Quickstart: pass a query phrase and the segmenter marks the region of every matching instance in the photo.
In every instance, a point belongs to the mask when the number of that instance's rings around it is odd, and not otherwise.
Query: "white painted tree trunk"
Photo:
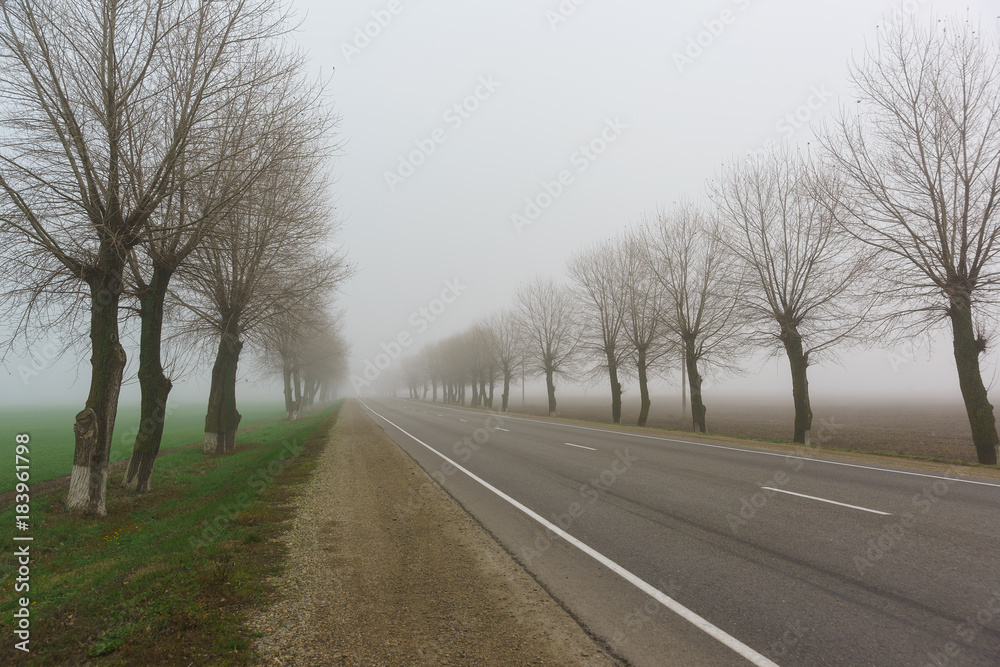
[[[77,509],[87,507],[91,501],[91,470],[90,466],[74,465],[72,469],[67,505],[68,509]],[[95,511],[98,516],[106,516],[106,493],[107,467],[105,463],[101,470],[96,481],[100,485],[97,494],[97,501],[95,507]]]

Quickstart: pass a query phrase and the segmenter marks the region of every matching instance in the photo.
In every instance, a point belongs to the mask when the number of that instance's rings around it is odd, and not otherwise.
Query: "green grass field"
[[[61,408],[35,409],[17,409],[4,412],[0,417],[0,431],[5,449],[12,452],[16,434],[27,433],[30,437],[31,482],[36,483],[67,475],[71,472],[74,447],[73,426],[75,415],[82,406],[66,406]],[[206,406],[202,404],[180,404],[168,407],[161,449],[167,449],[202,441]],[[110,458],[111,462],[129,459],[139,423],[137,406],[120,406]],[[241,428],[284,416],[284,409],[281,403],[240,403],[238,408],[243,417],[240,424]],[[0,474],[0,492],[11,491],[15,486],[13,456],[10,464]]]
[[[237,436],[236,454],[208,458],[196,447],[180,447],[158,459],[151,493],[138,496],[109,483],[107,517],[81,519],[63,510],[64,493],[53,491],[31,496],[31,566],[29,591],[17,591],[12,576],[0,584],[0,620],[7,629],[7,640],[0,647],[0,664],[217,665],[248,664],[253,637],[243,625],[248,608],[269,601],[276,592],[268,580],[281,570],[285,546],[278,538],[288,527],[289,501],[312,472],[340,403],[292,423],[276,420]],[[31,654],[15,650],[13,614],[22,595],[30,600]],[[14,573],[19,565],[11,547],[0,554],[0,568]],[[1,525],[14,525],[14,507],[0,511]]]

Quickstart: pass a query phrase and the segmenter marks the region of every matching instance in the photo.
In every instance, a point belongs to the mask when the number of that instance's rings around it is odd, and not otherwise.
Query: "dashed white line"
[[[496,430],[505,432],[509,432],[509,430],[504,428],[496,427]]]
[[[460,422],[468,423],[468,421],[464,419],[459,419]]]
[[[745,658],[757,667],[779,667],[776,663],[753,649],[665,594],[655,587],[570,534],[561,528],[444,455],[426,443],[385,417],[371,409],[366,403],[359,401],[366,409],[389,424],[414,441],[467,475],[471,479],[475,481],[561,538],[594,559],[710,636]]]
[[[770,487],[759,487],[763,489],[814,500],[859,510],[885,516],[892,516],[887,512],[872,509],[831,500],[804,494],[794,492]]]
[[[899,474],[962,483],[1000,488],[1000,483],[975,480],[961,477],[938,475],[837,461],[811,456],[804,456],[781,452],[752,449],[650,435],[641,434],[604,428],[591,427],[505,415],[502,419],[598,432],[636,438],[678,443],[691,446],[733,451],[749,454],[815,462],[815,463],[855,468],[893,474]],[[443,408],[443,409],[464,412],[458,408]]]
[[[567,442],[563,444],[573,447],[590,450],[593,451],[597,451],[596,448],[589,447],[577,445],[572,443]]]

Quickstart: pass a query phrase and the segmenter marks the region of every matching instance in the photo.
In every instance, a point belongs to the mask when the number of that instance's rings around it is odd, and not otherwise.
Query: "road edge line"
[[[639,577],[573,536],[510,496],[490,484],[368,406],[363,400],[355,399],[367,410],[450,464],[484,487],[557,535],[629,582],[699,629],[748,660],[757,667],[780,667],[779,665],[682,605]]]

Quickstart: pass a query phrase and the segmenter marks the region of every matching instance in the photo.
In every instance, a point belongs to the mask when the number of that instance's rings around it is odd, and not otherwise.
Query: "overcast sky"
[[[684,197],[702,197],[705,182],[723,161],[781,139],[805,143],[811,139],[809,125],[851,100],[845,71],[852,54],[861,54],[886,16],[915,10],[924,20],[968,12],[990,30],[997,27],[995,3],[846,1],[835,3],[772,1],[656,2],[651,0],[475,3],[442,0],[400,1],[386,26],[376,22],[390,3],[297,2],[307,15],[302,38],[318,66],[333,72],[332,91],[343,120],[344,154],[339,164],[340,208],[346,223],[343,239],[361,269],[344,296],[356,372],[401,332],[413,334],[414,348],[460,330],[479,317],[509,304],[516,283],[535,275],[561,275],[568,255],[637,221],[646,212]],[[958,390],[947,340],[934,344],[931,363],[926,344],[917,350],[880,350],[845,356],[842,367],[813,368],[811,385],[819,395],[837,389],[862,393]],[[787,391],[784,359],[748,364],[749,376],[720,383],[719,392]],[[466,290],[427,330],[412,313],[431,304],[449,279],[457,279]],[[565,170],[572,179],[531,224],[516,228],[511,215],[530,212],[526,199],[548,203],[543,182],[552,183]],[[609,139],[604,153],[586,155],[579,149],[597,139],[596,149]]]
[[[478,318],[509,304],[517,283],[535,275],[562,277],[567,256],[638,221],[643,214],[684,197],[701,198],[705,180],[726,160],[784,138],[804,143],[810,140],[809,124],[851,101],[845,67],[852,54],[860,55],[886,15],[915,10],[923,19],[969,13],[987,29],[998,28],[996,2],[901,2],[861,0],[817,3],[786,0],[716,0],[712,2],[655,2],[651,0],[509,0],[493,3],[441,0],[346,2],[293,0],[294,9],[304,20],[298,38],[319,71],[330,77],[330,93],[341,116],[337,198],[344,225],[340,239],[359,269],[342,296],[355,373],[402,333],[415,341],[408,351],[463,329]],[[843,365],[811,369],[810,386],[819,395],[838,389],[858,394],[944,390],[957,398],[957,380],[950,362],[950,344],[942,337],[928,362],[927,348],[845,355]],[[17,401],[31,401],[35,393],[57,391],[85,398],[88,371],[71,387],[71,371],[54,369],[24,386],[17,378],[15,359],[5,395]],[[722,393],[787,391],[785,364],[781,359],[748,364],[749,375],[715,386]],[[432,307],[445,289],[459,294],[434,321],[415,312]],[[516,226],[515,214],[534,221]]]

